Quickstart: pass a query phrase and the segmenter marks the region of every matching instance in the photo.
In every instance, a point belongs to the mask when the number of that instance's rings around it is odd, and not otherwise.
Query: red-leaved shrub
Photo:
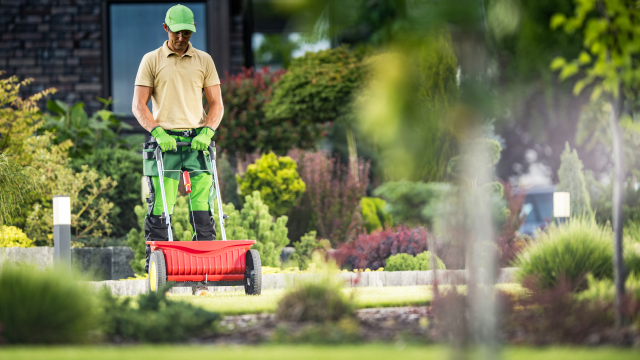
[[[507,267],[528,244],[530,237],[518,234],[517,232],[525,220],[526,216],[522,214],[522,208],[525,199],[526,193],[515,193],[509,183],[503,183],[505,201],[510,212],[496,241],[499,251],[499,267]]]
[[[333,254],[338,263],[344,266],[363,269],[367,268],[375,270],[386,265],[386,260],[389,256],[401,253],[409,254],[414,256],[427,250],[427,236],[432,236],[422,227],[410,229],[405,227],[398,227],[387,230],[376,232],[372,234],[360,234],[353,242],[347,243],[338,248]]]
[[[362,229],[362,221],[360,213],[360,200],[366,194],[366,190],[369,183],[369,163],[361,159],[358,160],[358,179],[350,173],[346,166],[340,163],[339,159],[324,151],[310,152],[304,152],[300,150],[292,150],[287,154],[297,162],[299,174],[305,183],[307,189],[298,206],[294,207],[290,213],[292,220],[296,221],[296,215],[304,215],[307,225],[312,222],[320,238],[328,239],[334,247],[352,239]]]

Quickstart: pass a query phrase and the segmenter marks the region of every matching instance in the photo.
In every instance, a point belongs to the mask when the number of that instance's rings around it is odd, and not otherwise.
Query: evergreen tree
[[[568,141],[561,156],[561,164],[557,174],[560,181],[556,191],[565,191],[570,193],[571,211],[571,215],[591,215],[592,211],[590,203],[590,197],[586,187],[586,183],[583,171],[583,163],[579,158],[576,150],[571,151]]]

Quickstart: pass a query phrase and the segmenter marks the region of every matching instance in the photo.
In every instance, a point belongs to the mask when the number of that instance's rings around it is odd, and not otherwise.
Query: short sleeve
[[[135,85],[137,86],[154,87],[154,74],[152,70],[151,62],[149,54],[146,54],[143,58],[140,64],[137,75],[135,81]]]
[[[204,86],[204,87],[208,87],[220,84],[220,80],[216,69],[213,60],[209,57],[208,57],[205,69]]]

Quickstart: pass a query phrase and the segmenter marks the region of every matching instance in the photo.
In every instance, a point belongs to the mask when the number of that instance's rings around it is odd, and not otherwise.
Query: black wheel
[[[166,268],[165,259],[163,254],[161,250],[157,250],[152,252],[150,256],[149,273],[149,287],[150,291],[157,292],[166,284]]]
[[[261,261],[260,256],[257,250],[250,249],[246,254],[245,282],[245,293],[248,295],[260,295],[261,293],[262,280]]]

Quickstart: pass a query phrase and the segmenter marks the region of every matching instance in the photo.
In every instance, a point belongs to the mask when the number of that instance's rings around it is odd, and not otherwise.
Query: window
[[[169,38],[162,26],[168,9],[176,3],[126,4],[114,3],[109,6],[111,94],[114,100],[113,111],[128,116],[133,116],[131,110],[135,79],[142,57],[147,53],[160,47]],[[185,3],[193,12],[197,30],[190,39],[192,45],[197,49],[206,50],[206,11],[205,3]]]

